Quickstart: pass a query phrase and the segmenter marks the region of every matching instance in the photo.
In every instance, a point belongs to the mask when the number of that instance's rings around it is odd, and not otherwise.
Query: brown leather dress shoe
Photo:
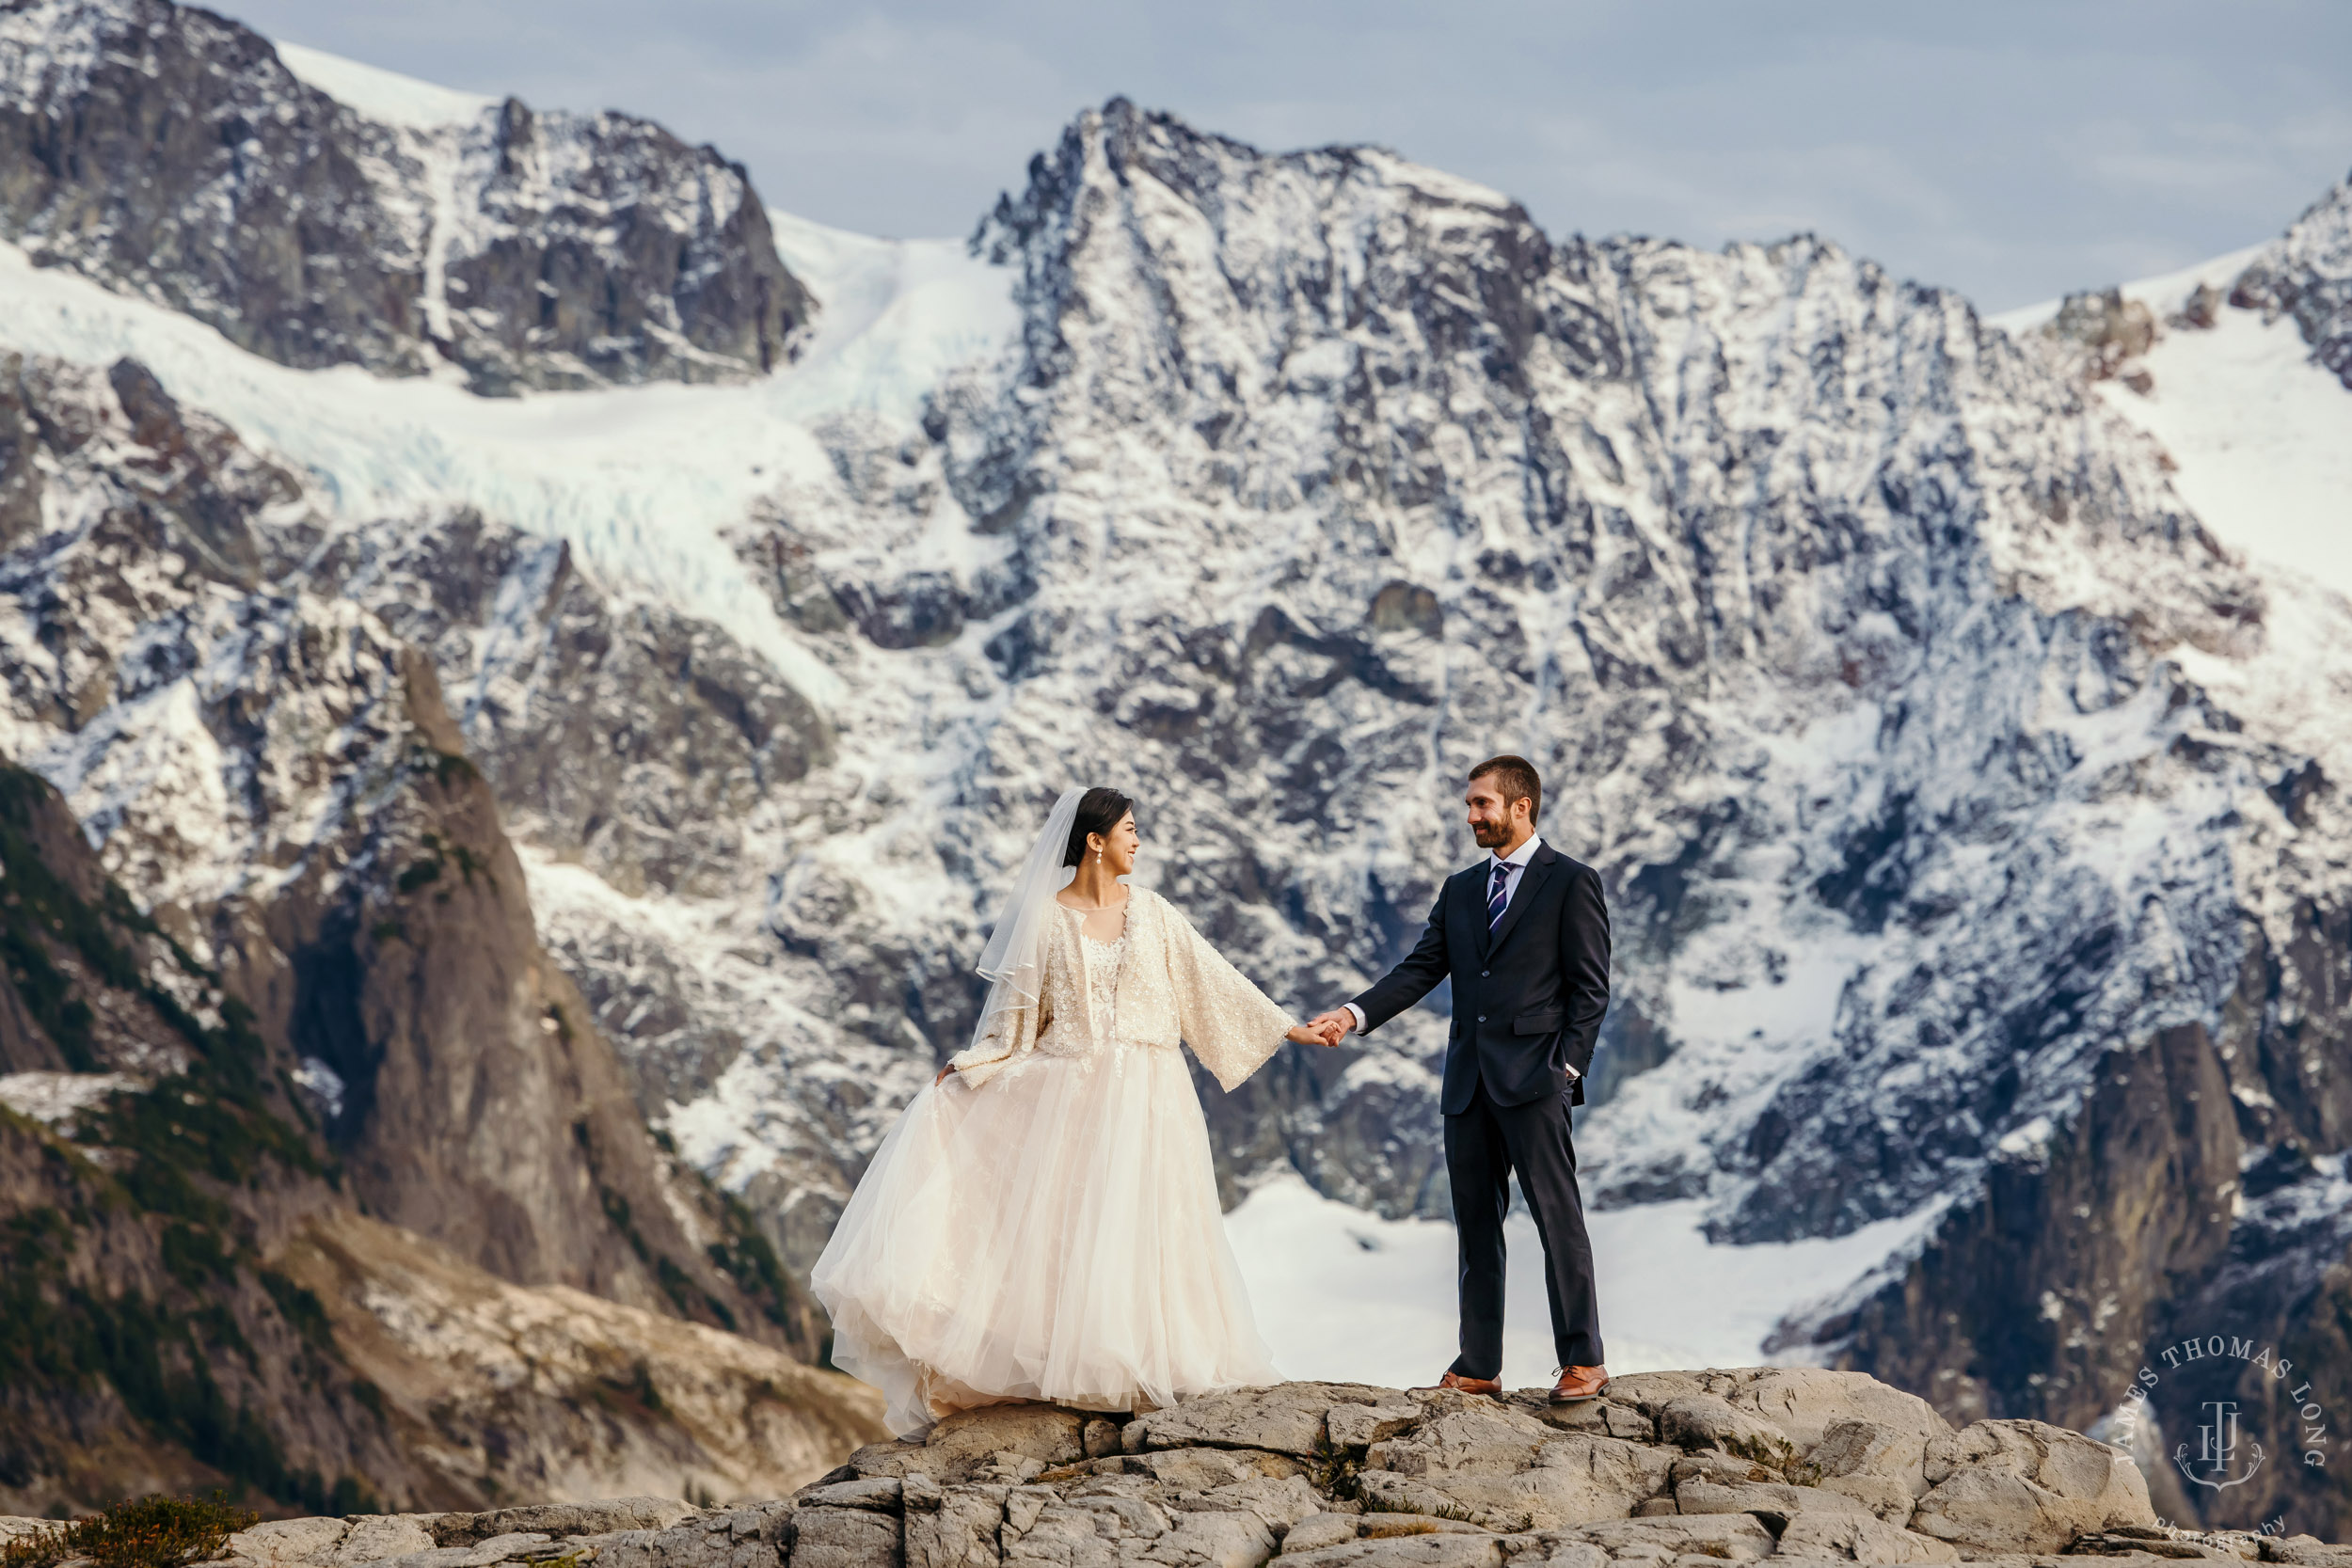
[[[1500,1379],[1483,1379],[1464,1377],[1448,1370],[1436,1386],[1425,1386],[1411,1391],[1435,1391],[1440,1389],[1449,1389],[1475,1395],[1499,1397],[1502,1391]]]
[[[1549,1402],[1553,1404],[1565,1404],[1584,1402],[1598,1397],[1608,1386],[1610,1379],[1605,1367],[1564,1367],[1558,1381],[1549,1396]]]

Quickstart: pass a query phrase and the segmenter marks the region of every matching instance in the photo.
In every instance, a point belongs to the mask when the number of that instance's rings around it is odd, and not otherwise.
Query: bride
[[[911,1433],[954,1410],[1015,1399],[1109,1411],[1146,1409],[1206,1391],[1277,1382],[1223,1229],[1203,1114],[1178,1045],[1180,1037],[1229,1091],[1288,1040],[1330,1044],[1336,1039],[1297,1023],[1239,974],[1163,898],[1120,883],[1140,847],[1130,800],[1115,789],[1067,790],[1055,804],[977,966],[993,984],[972,1041],[914,1100],[879,1148],[813,1272],[813,1291],[834,1320],[834,1363],[886,1393],[892,1430]]]

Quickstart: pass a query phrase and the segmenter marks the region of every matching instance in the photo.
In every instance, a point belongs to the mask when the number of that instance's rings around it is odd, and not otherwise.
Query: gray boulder
[[[1126,1452],[1198,1446],[1258,1449],[1312,1458],[1330,1446],[1325,1416],[1334,1405],[1354,1404],[1391,1409],[1408,1402],[1401,1392],[1359,1385],[1321,1383],[1292,1383],[1210,1396],[1142,1417],[1129,1423],[1121,1437]]]
[[[1330,1446],[1341,1449],[1361,1449],[1387,1440],[1408,1430],[1421,1419],[1424,1410],[1410,1400],[1380,1404],[1347,1403],[1333,1405],[1326,1414],[1326,1428]]]
[[[441,1515],[364,1517],[350,1522],[347,1531],[326,1560],[329,1568],[346,1568],[405,1557],[434,1548],[437,1544],[429,1527],[439,1522]]]
[[[1713,1448],[1769,1465],[1782,1465],[1797,1458],[1797,1448],[1782,1431],[1750,1412],[1739,1409],[1718,1396],[1701,1393],[1683,1395],[1665,1403],[1657,1415],[1660,1442],[1690,1449]]]
[[[1843,1421],[1866,1421],[1896,1432],[1915,1435],[1922,1442],[1951,1433],[1951,1427],[1926,1401],[1881,1382],[1866,1373],[1816,1368],[1747,1369],[1706,1374],[1710,1381],[1726,1380],[1732,1386],[1722,1394],[1729,1402],[1771,1423],[1802,1450],[1823,1443],[1831,1429]]]
[[[1931,1486],[1911,1520],[1911,1529],[1977,1552],[2048,1553],[2063,1550],[2081,1535],[2120,1527],[2156,1528],[2144,1478],[2123,1451],[2059,1427],[2027,1420],[1982,1420],[1927,1444],[1922,1470]]]
[[[676,1498],[632,1497],[588,1503],[544,1504],[471,1513],[445,1513],[433,1517],[429,1529],[433,1544],[442,1547],[474,1545],[503,1536],[533,1531],[548,1537],[564,1537],[634,1530],[660,1531],[700,1513],[696,1508]]]
[[[1816,1511],[1791,1516],[1779,1535],[1775,1555],[1781,1558],[1847,1560],[1876,1563],[1949,1562],[1958,1560],[1960,1554],[1951,1544],[1885,1523],[1868,1513]]]
[[[1460,1517],[1500,1530],[1523,1531],[1629,1517],[1637,1506],[1661,1492],[1668,1481],[1672,1457],[1657,1449],[1596,1434],[1557,1432],[1540,1421],[1488,1402],[1454,1398],[1432,1403],[1431,1411],[1411,1433],[1370,1447],[1358,1483],[1367,1504],[1403,1512]]]
[[[872,1568],[903,1560],[903,1534],[899,1516],[860,1507],[816,1507],[801,1509],[794,1518],[788,1560],[798,1568]]]
[[[1000,1536],[1003,1564],[1051,1564],[1059,1568],[1107,1568],[1143,1561],[1169,1568],[1255,1568],[1274,1554],[1275,1533],[1254,1512],[1214,1509],[1178,1511],[1142,1493],[1148,1484],[1134,1477],[1102,1478],[1080,1486],[1069,1496],[1043,1502],[1033,1513],[1009,1507]]]
[[[795,1505],[785,1500],[706,1515],[673,1503],[684,1513],[676,1524],[661,1529],[634,1529],[568,1538],[556,1543],[545,1556],[596,1563],[597,1568],[775,1568],[786,1551],[793,1527]]]
[[[329,1517],[266,1521],[230,1536],[224,1550],[229,1560],[274,1567],[282,1563],[308,1563],[323,1560],[340,1545],[351,1528],[344,1521]],[[0,1528],[0,1543],[9,1538],[7,1531]]]
[[[1119,1461],[1120,1473],[1147,1475],[1171,1494],[1203,1493],[1263,1480],[1279,1481],[1298,1478],[1306,1472],[1306,1463],[1288,1454],[1254,1450],[1190,1448],[1146,1452]]]
[[[1674,1494],[1678,1513],[1684,1516],[1741,1513],[1753,1514],[1776,1529],[1804,1513],[1817,1513],[1876,1518],[1863,1502],[1836,1492],[1773,1481],[1746,1481],[1728,1485],[1702,1479],[1677,1483]]]
[[[993,1568],[1001,1561],[1000,1537],[1009,1488],[1003,1485],[939,1486],[918,1474],[908,1477],[904,1489],[904,1546],[907,1568]]]
[[[1026,1480],[1054,1467],[1075,1464],[1088,1458],[1088,1418],[1084,1413],[1044,1404],[999,1404],[956,1413],[932,1425],[923,1440],[871,1444],[856,1451],[844,1468],[865,1478],[898,1478],[919,1473],[942,1484],[976,1481]]]
[[[1722,1560],[1756,1560],[1772,1556],[1775,1548],[1774,1537],[1757,1519],[1744,1513],[1657,1517],[1587,1526],[1576,1532],[1578,1538],[1602,1548],[1617,1563],[1667,1563],[1691,1556]]]
[[[1806,1460],[1822,1478],[1879,1477],[1901,1482],[1913,1497],[1923,1495],[1928,1487],[1924,1465],[1927,1443],[1942,1433],[1922,1433],[1865,1419],[1842,1418],[1831,1423],[1819,1442],[1806,1453]]]

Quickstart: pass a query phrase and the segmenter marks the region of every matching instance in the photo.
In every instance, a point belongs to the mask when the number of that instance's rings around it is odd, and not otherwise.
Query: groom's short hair
[[[1539,818],[1542,796],[1540,778],[1533,764],[1517,755],[1504,754],[1492,757],[1477,765],[1467,777],[1470,784],[1489,777],[1507,806],[1515,799],[1529,799],[1531,826]]]

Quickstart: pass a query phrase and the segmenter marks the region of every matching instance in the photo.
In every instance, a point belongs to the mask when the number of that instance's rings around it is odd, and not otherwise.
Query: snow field
[[[2178,466],[2171,483],[2209,529],[2230,546],[2285,569],[2290,577],[2352,595],[2352,391],[2313,359],[2294,321],[2224,305],[2212,329],[2174,326],[2166,322],[2201,284],[2227,295],[2235,277],[2266,247],[2254,245],[2180,271],[2122,286],[2122,296],[2147,306],[2159,323],[2157,341],[2142,361],[2154,379],[2152,390],[2141,394],[2115,380],[2097,384],[2096,392],[2110,409],[2161,443]],[[2018,335],[2043,326],[2058,309],[2055,301],[1987,319]]]
[[[1323,1197],[1294,1174],[1266,1180],[1227,1218],[1227,1227],[1276,1363],[1286,1376],[1408,1386],[1432,1383],[1450,1364],[1455,1349],[1455,1243],[1451,1225],[1430,1220],[1388,1221]],[[1884,1221],[1840,1238],[1747,1246],[1711,1245],[1701,1231],[1702,1199],[1588,1212],[1607,1364],[1613,1373],[1754,1364],[1767,1359],[1762,1343],[1781,1319],[1848,1284],[1923,1230],[1923,1215]],[[1526,1210],[1516,1206],[1507,1225],[1509,1254],[1503,1380],[1508,1388],[1549,1385],[1555,1368],[1538,1239]]]

